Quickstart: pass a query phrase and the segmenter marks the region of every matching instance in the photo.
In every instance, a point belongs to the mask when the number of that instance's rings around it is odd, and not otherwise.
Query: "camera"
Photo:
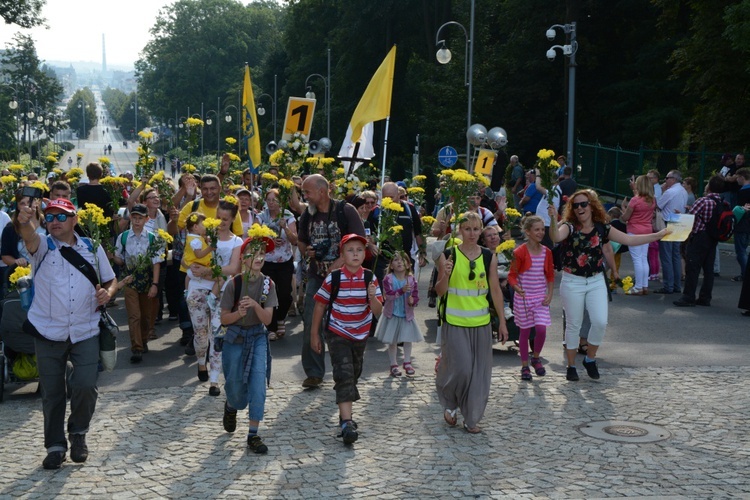
[[[27,186],[22,188],[21,195],[22,198],[29,197],[31,200],[36,199],[42,199],[42,189],[35,187]]]
[[[313,245],[312,246],[315,251],[315,258],[317,261],[321,261],[325,259],[331,246],[331,239],[326,238]]]

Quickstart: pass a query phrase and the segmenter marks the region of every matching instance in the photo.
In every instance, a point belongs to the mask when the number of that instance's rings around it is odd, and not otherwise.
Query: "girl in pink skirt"
[[[546,371],[540,360],[540,355],[546,339],[546,329],[551,323],[549,304],[552,300],[554,277],[554,268],[552,252],[541,243],[545,233],[544,221],[539,216],[527,216],[522,221],[522,227],[527,241],[514,250],[514,256],[508,277],[508,281],[515,291],[513,306],[515,322],[520,331],[519,340],[519,348],[522,366],[521,371],[522,380],[532,380],[529,364],[529,340],[531,328],[535,328],[534,349],[531,365],[538,376],[544,376]]]
[[[414,310],[419,300],[417,283],[411,272],[411,265],[409,259],[403,251],[396,251],[389,265],[388,272],[383,281],[385,296],[385,304],[376,331],[376,338],[387,344],[390,362],[390,376],[397,377],[402,375],[397,362],[397,344],[403,341],[403,367],[406,374],[410,376],[416,374],[411,362],[412,342],[423,342],[423,336],[414,319]]]

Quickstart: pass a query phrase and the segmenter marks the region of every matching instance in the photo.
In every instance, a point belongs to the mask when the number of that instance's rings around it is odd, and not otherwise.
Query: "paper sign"
[[[667,228],[672,232],[659,241],[668,242],[682,242],[687,240],[693,228],[695,215],[689,214],[674,214],[669,222],[667,222]]]
[[[282,136],[282,139],[290,141],[294,133],[299,132],[309,138],[309,134],[311,129],[315,108],[316,100],[297,97],[290,97],[288,103]]]

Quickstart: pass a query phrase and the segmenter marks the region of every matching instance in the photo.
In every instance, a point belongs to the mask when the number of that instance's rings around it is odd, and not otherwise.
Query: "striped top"
[[[526,297],[545,296],[547,287],[545,278],[544,267],[546,254],[543,250],[539,255],[529,254],[531,258],[531,265],[529,269],[518,275],[518,280],[523,290]]]
[[[360,268],[355,274],[350,272],[344,266],[341,270],[340,285],[337,297],[332,306],[330,321],[327,328],[336,335],[352,340],[362,341],[368,338],[373,316],[367,300],[367,293],[364,283],[364,269]],[[328,274],[314,298],[317,302],[328,305],[331,296],[332,280],[331,274]],[[383,300],[376,276],[372,281],[375,285],[377,298],[382,304]]]

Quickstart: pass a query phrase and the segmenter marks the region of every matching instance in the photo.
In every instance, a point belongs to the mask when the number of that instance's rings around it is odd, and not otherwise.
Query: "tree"
[[[171,117],[199,113],[203,102],[205,110],[214,107],[218,96],[221,105],[220,115],[228,105],[237,105],[245,61],[253,68],[261,64],[264,55],[280,45],[280,37],[277,25],[281,17],[281,8],[274,2],[256,2],[246,6],[235,0],[179,0],[161,11],[151,31],[152,38],[143,50],[143,57],[135,63],[139,85],[139,97],[153,116]],[[210,133],[206,139],[210,141],[214,137]]]
[[[15,24],[23,28],[30,28],[43,25],[45,20],[41,15],[41,11],[47,0],[0,0],[0,15],[7,24]]]
[[[16,91],[15,97],[19,105],[19,115],[21,119],[21,128],[24,144],[26,136],[31,137],[33,131],[39,128],[39,132],[53,133],[53,129],[44,125],[44,120],[48,119],[52,123],[57,103],[63,92],[62,86],[48,67],[42,65],[37,55],[33,40],[29,35],[16,34],[13,42],[8,44],[5,52],[0,60],[6,68],[7,81]],[[38,117],[42,117],[42,122],[38,121]]]
[[[77,132],[78,137],[85,140],[88,136],[92,128],[96,126],[97,121],[96,102],[92,91],[88,87],[76,91],[71,98],[66,109],[66,113],[70,121],[69,127]]]

